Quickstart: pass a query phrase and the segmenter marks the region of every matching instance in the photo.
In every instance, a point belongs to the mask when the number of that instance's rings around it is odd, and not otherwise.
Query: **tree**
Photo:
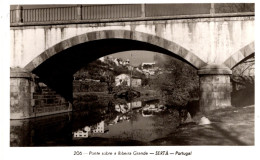
[[[164,55],[156,56],[157,64],[163,68],[164,72],[163,74],[153,79],[153,82],[162,93],[164,95],[166,104],[170,105],[179,106],[185,106],[189,100],[193,99],[197,99],[199,96],[199,78],[196,72],[198,72],[193,67],[177,59]]]

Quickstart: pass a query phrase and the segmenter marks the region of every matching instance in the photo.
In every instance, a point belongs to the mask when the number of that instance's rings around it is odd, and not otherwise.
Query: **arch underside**
[[[28,64],[25,67],[27,70],[32,71],[45,61],[53,56],[70,48],[77,46],[81,44],[87,44],[87,42],[102,40],[116,39],[127,40],[131,40],[139,42],[147,45],[135,47],[133,46],[131,47],[123,45],[126,48],[114,49],[116,51],[139,50],[143,50],[154,51],[152,47],[162,48],[155,52],[159,52],[163,53],[167,50],[169,55],[174,56],[190,64],[197,69],[205,65],[206,63],[193,53],[181,46],[173,42],[167,40],[158,36],[156,36],[140,32],[124,30],[105,30],[101,31],[91,32],[77,36],[71,38],[63,41],[53,46],[42,53]],[[113,46],[109,46],[107,49],[108,52],[110,51]],[[149,47],[145,47],[149,44],[152,49],[149,49]],[[103,47],[104,44],[100,44],[99,47]],[[101,56],[101,57],[112,53],[108,53]],[[94,56],[92,52],[92,56]],[[121,46],[116,46],[119,47]]]
[[[157,52],[169,55],[177,58],[191,65],[196,68],[199,68],[207,64],[198,57],[184,48],[174,43],[156,36],[149,35],[144,33],[128,31],[109,31],[92,32],[77,36],[61,42],[59,44],[55,45],[44,52],[30,62],[25,68],[38,76],[42,82],[43,82],[62,96],[67,100],[72,102],[73,98],[73,85],[72,85],[74,73],[87,64],[101,57],[118,52],[134,50],[141,50]]]

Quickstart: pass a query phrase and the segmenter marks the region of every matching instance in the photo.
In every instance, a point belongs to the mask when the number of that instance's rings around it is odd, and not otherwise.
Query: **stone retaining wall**
[[[35,91],[33,94],[32,106],[36,117],[39,116],[47,115],[65,112],[69,111],[73,111],[72,110],[70,103],[54,91],[48,87],[43,83],[39,82],[38,85],[35,86]]]
[[[65,112],[72,111],[72,105],[62,97],[54,91],[41,82],[38,82],[37,78],[30,73],[18,68],[11,70],[10,77],[10,119],[21,119],[37,117],[47,115],[55,114]]]

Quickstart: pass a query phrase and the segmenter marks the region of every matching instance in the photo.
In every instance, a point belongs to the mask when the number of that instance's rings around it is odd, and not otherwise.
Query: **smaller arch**
[[[245,60],[251,57],[255,54],[255,46],[254,42],[252,42],[250,43],[239,50],[230,56],[224,63],[225,65],[231,69],[232,69],[241,63]]]
[[[31,71],[38,67],[38,66],[51,57],[62,51],[74,46],[80,44],[97,40],[108,39],[125,39],[138,41],[143,42],[157,46],[165,49],[180,57],[189,63],[194,67],[197,69],[202,67],[202,66],[206,65],[206,63],[193,53],[178,44],[160,37],[159,36],[151,35],[146,33],[134,31],[124,30],[105,30],[101,31],[96,31],[87,33],[70,38],[59,43],[53,46],[46,50],[38,56],[25,66],[25,69]]]

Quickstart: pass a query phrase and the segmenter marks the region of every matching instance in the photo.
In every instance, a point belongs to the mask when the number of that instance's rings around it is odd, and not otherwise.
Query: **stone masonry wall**
[[[10,119],[23,119],[37,117],[47,115],[55,114],[65,112],[72,111],[72,105],[62,97],[43,83],[37,82],[38,80],[34,78],[31,74],[21,69],[11,69],[10,86]]]
[[[32,99],[31,91],[33,88],[33,87],[29,79],[29,77],[11,77],[10,80],[10,118],[13,119],[19,119],[28,118],[32,116],[33,116],[33,109],[31,106],[31,97]]]
[[[58,94],[43,83],[41,82],[36,85],[35,86],[35,90],[33,94],[32,107],[33,105],[33,112],[34,112],[36,117],[40,116],[53,114],[65,112],[72,111],[72,107],[71,104]]]
[[[207,112],[207,111],[216,109],[223,108],[231,106],[231,94],[232,88],[230,82],[230,76],[228,75],[201,75],[200,78],[200,101],[201,111],[203,111]]]

